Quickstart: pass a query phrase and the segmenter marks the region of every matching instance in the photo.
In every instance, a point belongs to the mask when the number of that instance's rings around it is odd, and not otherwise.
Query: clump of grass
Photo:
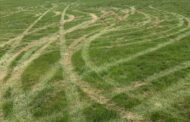
[[[153,112],[150,116],[150,120],[153,122],[181,122],[183,121],[175,117],[173,117],[173,116],[162,111],[157,111]]]
[[[134,97],[128,95],[124,93],[120,93],[122,94],[117,95],[111,99],[114,101],[120,106],[121,106],[127,109],[130,109],[141,103],[140,100]]]
[[[21,78],[22,83],[24,91],[25,90],[30,89],[33,85],[39,82],[41,76],[45,74],[51,67],[52,66],[60,59],[60,55],[59,51],[52,51],[54,52],[50,52],[41,56],[32,62],[26,69],[22,75]]]
[[[67,103],[65,95],[65,92],[62,90],[56,90],[55,88],[49,87],[51,88],[46,88],[39,92],[33,99],[29,104],[30,109],[33,116],[36,118],[44,117],[49,115],[54,114],[61,112],[64,116],[64,119],[67,119],[67,111],[66,107]]]
[[[12,95],[12,89],[9,87],[5,92],[3,96],[3,98],[7,99],[11,97]]]
[[[58,27],[54,26],[56,27],[49,27],[48,29],[39,31],[39,32],[34,33],[30,35],[25,36],[23,40],[23,42],[30,42],[39,40],[39,39],[49,35],[53,33],[57,32]]]
[[[5,118],[7,118],[12,114],[13,110],[13,101],[11,100],[7,100],[5,101],[4,102],[2,106],[3,112],[4,119]]]
[[[174,107],[177,112],[178,110],[179,115],[189,120],[190,120],[190,96],[187,97],[180,100],[172,106]]]
[[[12,73],[13,69],[17,64],[20,59],[21,59],[25,52],[24,50],[23,52],[14,59],[9,66],[9,68],[8,72],[4,78],[4,81],[7,81],[10,77]]]
[[[3,48],[0,48],[0,60],[1,58],[4,54],[5,54],[8,49],[8,46],[7,46]]]
[[[3,116],[4,118],[8,118],[11,117],[11,116],[13,112],[13,102],[12,93],[12,89],[10,88],[8,88],[3,95],[3,99],[4,97],[2,107],[3,112]]]
[[[110,110],[108,110],[103,106],[99,104],[94,104],[89,107],[84,109],[84,113],[86,116],[87,121],[90,122],[108,122],[112,119],[116,119],[118,116],[119,115],[115,112]]]
[[[62,66],[60,66],[53,77],[52,77],[50,81],[59,81],[64,79],[63,73],[63,69],[60,67]]]
[[[84,60],[82,58],[81,54],[81,50],[76,52],[75,52],[72,58],[72,61],[75,67],[75,70],[79,73],[77,74],[83,75],[83,79],[91,84],[95,87],[97,87],[101,89],[104,88],[102,89],[106,89],[110,87],[110,84],[106,84],[108,83],[104,82],[104,79],[102,79],[101,74],[98,74],[92,71],[92,72],[90,72],[91,70],[87,67],[86,66]]]

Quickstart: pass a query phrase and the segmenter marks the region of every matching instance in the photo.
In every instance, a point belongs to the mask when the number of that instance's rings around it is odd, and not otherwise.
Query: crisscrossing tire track
[[[163,12],[163,14],[171,14],[178,22],[176,27],[166,29],[158,35],[149,35],[144,37],[136,38],[131,38],[129,43],[124,41],[116,41],[110,46],[117,48],[116,43],[120,44],[118,47],[132,46],[138,44],[154,43],[153,38],[154,36],[158,39],[168,39],[164,42],[160,42],[155,46],[147,48],[135,53],[128,57],[124,56],[120,59],[106,63],[103,62],[101,66],[95,65],[96,60],[93,59],[90,55],[90,49],[97,51],[99,47],[103,49],[107,46],[102,46],[95,48],[91,47],[91,44],[101,38],[105,39],[111,35],[110,33],[115,33],[114,36],[118,37],[117,33],[122,30],[124,33],[128,33],[129,29],[131,36],[135,32],[139,33],[150,29],[157,29],[156,27],[152,27],[154,19],[158,21],[159,17],[155,15],[141,11],[134,7],[129,7],[125,9],[113,7],[113,8],[88,10],[90,12],[84,12],[79,9],[77,14],[73,10],[66,6],[62,13],[61,18],[58,22],[48,25],[40,27],[31,31],[34,26],[48,13],[53,9],[51,8],[46,11],[27,28],[23,33],[16,37],[1,45],[1,48],[14,42],[10,49],[0,58],[1,69],[0,70],[0,79],[2,86],[0,90],[2,92],[1,97],[3,99],[3,93],[9,88],[13,88],[16,96],[13,103],[14,107],[14,113],[17,120],[33,121],[33,116],[28,105],[28,101],[32,101],[31,96],[38,95],[38,92],[46,87],[50,84],[55,84],[49,82],[59,68],[60,64],[63,70],[61,75],[65,77],[60,82],[56,84],[63,88],[66,94],[65,96],[68,102],[67,107],[68,105],[69,120],[75,122],[88,121],[85,116],[86,116],[83,111],[90,106],[93,102],[102,105],[102,107],[115,112],[119,115],[118,120],[121,121],[128,121],[126,120],[137,122],[150,120],[141,114],[144,112],[138,112],[141,107],[144,108],[145,102],[138,105],[132,110],[129,108],[125,108],[112,98],[122,93],[127,93],[130,91],[134,91],[143,86],[153,81],[164,77],[179,71],[184,70],[190,67],[188,60],[176,66],[156,73],[144,79],[148,82],[142,84],[135,84],[136,82],[128,87],[114,87],[114,82],[111,83],[113,88],[110,96],[107,95],[107,90],[101,86],[108,79],[101,77],[100,73],[108,72],[111,68],[116,67],[123,63],[132,61],[147,54],[155,52],[163,48],[178,42],[189,35],[190,35],[189,28],[190,22],[188,18],[181,15],[169,12]],[[35,90],[33,87],[29,94],[25,94],[22,88],[21,76],[34,60],[42,56],[45,51],[54,44],[58,44],[60,49],[60,57],[59,61],[55,63],[55,68],[51,67],[47,74],[41,77],[41,82],[34,84],[34,87],[38,87]],[[36,40],[34,40],[27,45],[15,51],[16,47],[20,46],[23,39],[26,35],[31,35],[43,30],[48,30],[48,28],[59,24],[59,30],[54,33],[49,33],[48,35]],[[3,82],[5,77],[10,69],[9,65],[24,52],[34,47],[39,47],[34,49],[34,52],[28,57],[12,68],[12,73],[6,82]],[[89,72],[94,72],[100,76],[103,83],[100,83],[93,86],[82,74],[88,75]],[[80,56],[84,64],[80,67],[85,67],[82,73],[77,70],[75,61],[73,61],[74,53],[81,51],[81,55]],[[82,18],[77,17],[82,13],[90,17],[90,20],[83,20],[79,23],[76,22]],[[148,99],[147,102],[152,104],[159,98],[163,99],[160,95]],[[82,96],[80,90],[84,93],[86,97],[90,98],[91,104],[84,100],[81,100]],[[65,24],[76,23],[73,27],[65,29]],[[5,121],[3,111],[0,111],[0,120]],[[167,89],[162,93],[169,93],[173,90]],[[143,19],[137,17],[138,14],[142,15],[144,21],[138,21]],[[139,28],[148,26],[148,29],[136,30]],[[185,83],[180,85],[180,88],[184,88],[187,84]],[[51,115],[59,116],[62,113],[58,112]],[[148,8],[157,11],[161,11],[152,7]],[[177,32],[173,32],[176,28],[180,28]],[[20,111],[22,107],[26,107],[25,110]],[[72,40],[72,36],[77,37]],[[176,99],[173,94],[172,99]],[[130,18],[134,19],[131,23]],[[157,25],[162,24],[160,21]],[[71,41],[67,46],[67,42]],[[48,117],[44,117],[46,121]],[[174,39],[169,37],[174,36]],[[57,13],[56,17],[60,15]],[[44,84],[48,85],[43,87]],[[150,111],[156,110],[155,108]],[[166,106],[170,108],[170,105]],[[183,90],[188,93],[188,91]],[[4,101],[0,103],[3,104]],[[110,11],[106,11],[110,9]],[[108,88],[110,84],[106,88]]]

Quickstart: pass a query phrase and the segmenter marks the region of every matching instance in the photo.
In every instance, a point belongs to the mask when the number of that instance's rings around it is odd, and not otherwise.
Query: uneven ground
[[[129,122],[190,122],[190,20],[190,0],[184,0],[102,0],[98,1],[86,0],[0,0],[0,107],[0,122]]]

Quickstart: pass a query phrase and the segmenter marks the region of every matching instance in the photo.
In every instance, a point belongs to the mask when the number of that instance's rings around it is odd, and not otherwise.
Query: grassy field
[[[0,0],[0,122],[190,122],[190,0],[81,0]]]

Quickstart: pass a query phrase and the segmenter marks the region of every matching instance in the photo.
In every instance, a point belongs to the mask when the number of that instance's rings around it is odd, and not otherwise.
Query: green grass
[[[116,112],[112,111],[110,111],[105,108],[101,105],[97,104],[92,104],[94,105],[89,106],[91,107],[85,108],[84,112],[86,116],[88,122],[108,122],[112,119],[118,118],[116,117],[118,116]]]
[[[67,117],[66,115],[67,111],[66,106],[67,104],[66,99],[64,93],[64,91],[63,90],[57,91],[55,89],[49,88],[47,88],[39,92],[37,96],[35,96],[29,105],[31,107],[31,111],[34,117],[38,117],[52,115],[50,114],[61,112],[59,111],[63,111],[65,115],[65,120]],[[65,109],[64,111],[62,110]]]
[[[113,101],[117,102],[118,104],[119,105],[127,109],[130,109],[139,104],[140,104],[140,100],[137,99],[139,98],[134,98],[127,95],[127,94],[122,93],[118,95],[113,98]]]
[[[45,76],[45,74],[50,68],[51,67],[59,60],[60,56],[59,52],[58,51],[55,51],[48,53],[41,56],[37,59],[32,62],[25,70],[21,77],[21,79],[23,86],[24,89],[28,89],[32,87],[35,84],[39,82],[40,78],[44,73]]]
[[[11,116],[13,107],[13,101],[11,100],[7,100],[7,102],[6,100],[2,106],[3,111],[3,115],[6,119],[8,116]]]
[[[151,122],[186,122],[190,121],[190,92],[189,88],[190,58],[190,26],[190,17],[189,13],[190,9],[190,0],[101,0],[97,1],[91,0],[23,0],[16,1],[12,0],[0,0],[0,87],[0,121],[5,122],[73,122],[119,122],[132,121],[136,122],[140,121]],[[69,6],[65,14],[65,19],[68,20],[70,14],[76,17],[70,22],[64,23],[64,28],[60,27],[62,13],[67,6]],[[127,18],[123,19],[126,14],[124,10],[129,10]],[[50,8],[53,8],[42,17],[41,15]],[[8,40],[12,43],[5,44]],[[81,24],[85,22],[90,25]],[[69,29],[73,31],[66,33]],[[78,39],[85,36],[83,40]],[[132,13],[133,7],[136,9]],[[105,34],[104,29],[108,29]],[[172,40],[177,40],[168,44]]]
[[[3,96],[3,98],[4,98],[2,107],[3,111],[3,116],[6,118],[12,117],[11,116],[13,112],[13,98],[11,97],[13,97],[12,93],[12,89],[10,88],[8,88],[5,92]]]

